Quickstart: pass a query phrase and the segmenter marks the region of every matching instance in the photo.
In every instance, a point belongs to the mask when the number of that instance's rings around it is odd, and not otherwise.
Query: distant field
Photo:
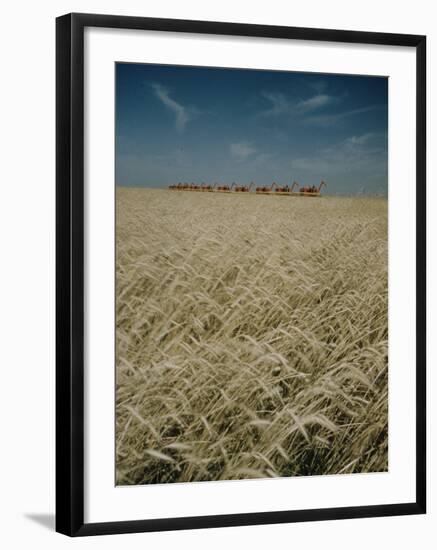
[[[117,267],[116,306],[117,358],[116,453],[118,485],[387,471],[388,466],[387,359],[388,350],[387,225],[387,200],[364,198],[317,198],[234,195],[125,188],[117,188]]]

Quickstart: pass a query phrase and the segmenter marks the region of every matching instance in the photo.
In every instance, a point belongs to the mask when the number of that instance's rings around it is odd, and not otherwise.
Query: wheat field
[[[373,472],[388,470],[388,355],[387,200],[375,198],[310,198],[186,192],[133,188],[117,188],[116,207],[116,457],[117,483],[121,485]]]

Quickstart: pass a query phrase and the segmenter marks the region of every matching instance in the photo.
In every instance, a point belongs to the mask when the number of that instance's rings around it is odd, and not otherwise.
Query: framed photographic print
[[[57,531],[72,536],[183,529],[425,513],[425,151],[426,56],[424,36],[70,13],[57,19]]]

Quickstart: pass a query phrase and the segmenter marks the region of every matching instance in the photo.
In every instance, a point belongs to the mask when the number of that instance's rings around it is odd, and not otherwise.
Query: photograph
[[[376,76],[117,62],[115,66],[115,253],[116,485],[135,485],[379,473],[389,471],[388,404],[388,77]]]

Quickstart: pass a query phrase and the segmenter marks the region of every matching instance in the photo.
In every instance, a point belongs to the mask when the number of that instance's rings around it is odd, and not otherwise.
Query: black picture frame
[[[73,13],[56,19],[56,210],[56,274],[57,278],[56,297],[56,531],[71,536],[77,536],[250,525],[419,514],[426,512],[426,381],[425,377],[426,343],[426,110],[426,36],[275,26]],[[150,30],[221,35],[384,45],[415,48],[417,61],[416,96],[416,291],[416,497],[415,502],[335,508],[156,519],[99,523],[84,523],[84,31],[85,27]]]

